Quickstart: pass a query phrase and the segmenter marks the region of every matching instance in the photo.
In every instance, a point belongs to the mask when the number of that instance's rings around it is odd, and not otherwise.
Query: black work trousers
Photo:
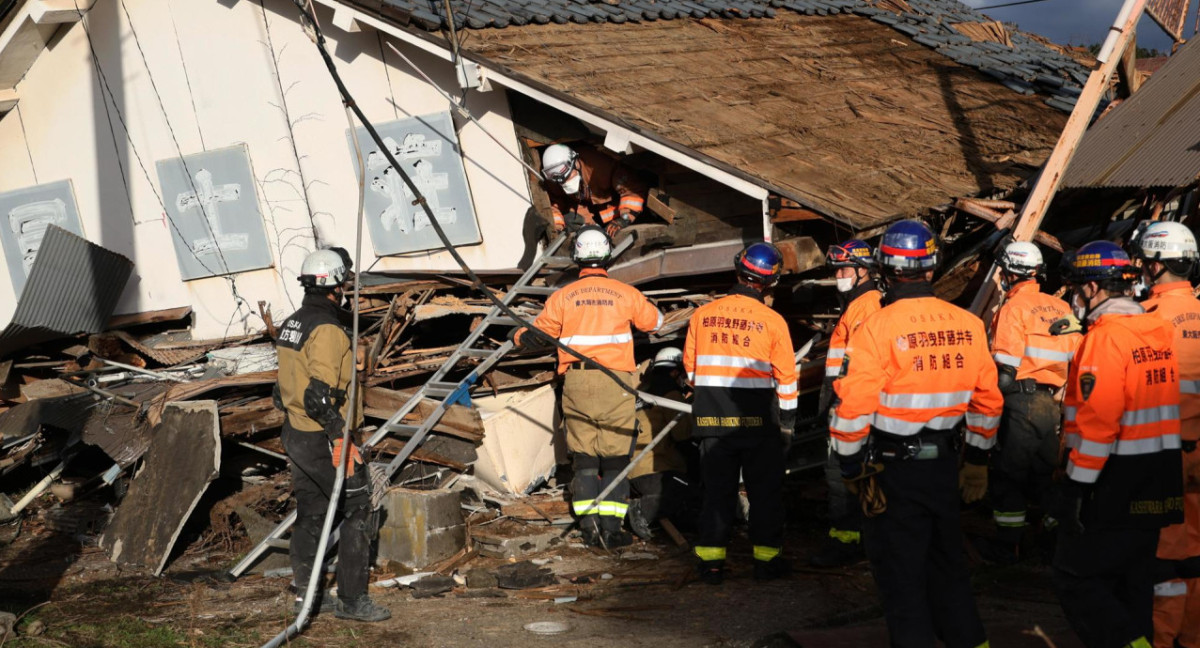
[[[986,642],[986,635],[972,595],[961,534],[957,457],[952,455],[928,460],[889,461],[876,479],[887,500],[886,512],[865,521],[865,547],[882,600],[891,646],[898,648],[932,648],[939,639],[949,648],[973,648]]]
[[[289,460],[295,497],[297,502],[297,519],[293,529],[290,545],[290,555],[296,587],[301,591],[306,588],[315,563],[318,544],[335,477],[330,445],[324,433],[299,431],[284,423],[282,441]],[[338,545],[337,581],[339,599],[350,600],[366,593],[369,575],[371,540],[373,536],[370,495],[370,481],[367,468],[359,464],[353,476],[345,479],[339,509],[342,522]]]
[[[1084,644],[1090,648],[1123,647],[1139,637],[1153,638],[1154,565],[1159,532],[1155,529],[1114,529],[1071,535],[1061,528],[1053,564],[1055,587],[1066,617]]]
[[[697,547],[726,547],[730,539],[738,501],[739,481],[744,480],[750,506],[750,538],[754,547],[780,549],[782,545],[785,514],[782,491],[785,464],[781,438],[776,434],[734,435],[704,438],[701,442],[701,470],[704,492]]]
[[[1023,530],[1028,523],[1027,512],[1029,506],[1040,506],[1042,495],[1051,488],[1059,453],[1059,441],[1057,430],[1062,410],[1049,391],[1040,388],[1030,393],[1024,391],[1005,395],[1003,414],[999,430],[998,450],[993,453],[990,478],[991,496],[997,528],[997,539],[1006,543],[1016,544],[1020,542]]]

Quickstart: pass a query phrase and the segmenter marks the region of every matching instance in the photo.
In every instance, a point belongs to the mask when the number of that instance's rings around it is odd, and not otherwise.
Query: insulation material
[[[100,545],[114,562],[148,568],[156,575],[160,574],[185,523],[211,481],[217,477],[220,466],[220,436],[216,401],[207,400],[168,404],[145,457],[145,464],[132,481],[129,490],[100,540]]]
[[[476,477],[500,493],[526,494],[552,475],[556,464],[556,448],[564,447],[559,433],[560,423],[553,385],[545,385],[535,390],[474,399],[475,406],[481,411],[485,433],[474,468]]]

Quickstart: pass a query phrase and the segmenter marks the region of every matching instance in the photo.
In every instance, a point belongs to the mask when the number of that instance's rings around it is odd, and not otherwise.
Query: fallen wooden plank
[[[176,308],[121,315],[115,315],[108,320],[107,329],[118,329],[132,326],[181,320],[190,315],[193,309],[190,305]]]
[[[364,389],[364,404],[367,415],[377,418],[387,419],[398,410],[415,394],[417,390],[394,390],[376,386]],[[452,433],[456,432],[465,433],[467,437],[476,440],[482,437],[484,428],[478,411],[461,405],[452,405],[445,413],[440,421],[433,429],[437,431]],[[437,407],[437,403],[429,399],[424,399],[405,420],[409,422],[416,420],[422,421],[429,417]]]
[[[144,466],[130,484],[129,490],[101,538],[100,545],[114,562],[149,568],[154,575],[160,574],[185,523],[211,481],[218,475],[220,466],[220,436],[216,401],[200,401],[183,403],[171,403],[165,410],[162,421],[146,454]]]

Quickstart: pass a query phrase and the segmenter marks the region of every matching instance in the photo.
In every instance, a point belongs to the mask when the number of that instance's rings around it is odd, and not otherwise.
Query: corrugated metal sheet
[[[1190,0],[1148,0],[1146,7],[1146,12],[1154,20],[1177,41],[1182,40],[1182,34],[1190,3]]]
[[[131,273],[133,264],[130,260],[58,227],[50,226],[47,232],[23,290],[11,322],[0,334],[0,358],[32,344],[81,333],[92,333],[104,330]]]
[[[1200,175],[1200,39],[1193,39],[1185,45],[1136,93],[1089,129],[1065,175],[1063,185],[1068,188],[1175,187],[1188,185]]]

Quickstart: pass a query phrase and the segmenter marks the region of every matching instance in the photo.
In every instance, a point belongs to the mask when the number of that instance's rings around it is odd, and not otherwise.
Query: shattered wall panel
[[[161,573],[181,529],[211,481],[217,477],[220,466],[220,435],[216,400],[168,404],[145,458],[145,463],[134,479],[100,541],[101,546],[114,562],[148,568],[156,575]]]
[[[133,268],[133,264],[128,258],[94,244],[58,226],[49,226],[18,302],[11,322],[0,334],[0,358],[36,343],[82,333],[95,333],[104,329],[112,314]]]

